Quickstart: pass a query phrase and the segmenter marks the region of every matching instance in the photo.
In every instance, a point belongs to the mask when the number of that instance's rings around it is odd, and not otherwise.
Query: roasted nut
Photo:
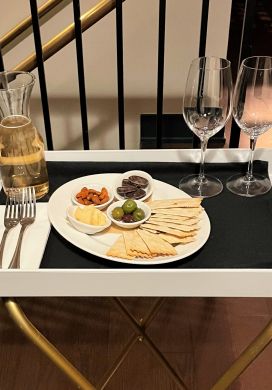
[[[107,190],[104,186],[100,191],[98,191],[94,189],[88,189],[87,187],[83,187],[80,191],[80,192],[75,195],[76,199],[80,204],[89,205],[98,205],[106,203],[109,199],[109,195]]]

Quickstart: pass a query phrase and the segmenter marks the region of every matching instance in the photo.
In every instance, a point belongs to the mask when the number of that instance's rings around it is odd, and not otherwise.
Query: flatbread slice
[[[107,256],[117,257],[125,259],[131,260],[135,257],[128,254],[127,255],[123,234],[121,234],[112,246],[106,253]]]
[[[173,245],[182,244],[186,244],[195,241],[195,238],[192,236],[181,238],[169,234],[163,233],[159,233],[158,235],[159,237]]]
[[[146,228],[143,224],[140,228],[144,230],[154,234],[158,234],[159,232],[157,230],[148,228]]]
[[[195,230],[189,232],[185,232],[180,230],[170,228],[163,226],[156,225],[156,229],[155,226],[148,223],[145,223],[140,226],[141,229],[145,228],[155,230],[158,232],[168,233],[181,238],[186,237],[192,236],[196,235],[197,231]]]
[[[197,217],[191,217],[193,218],[185,217],[181,217],[174,215],[173,215],[153,214],[148,220],[148,221],[152,221],[153,220],[159,222],[159,221],[166,222],[181,224],[187,225],[189,226],[198,223],[200,219]]]
[[[176,255],[177,253],[174,247],[170,244],[159,237],[155,234],[142,230],[139,229],[138,233],[144,241],[148,247],[152,255],[156,256],[163,255],[163,256],[168,255]]]
[[[170,234],[164,233],[160,233],[155,230],[150,229],[146,229],[143,225],[142,228],[142,229],[151,233],[156,234],[157,234],[157,236],[168,242],[172,245],[182,244],[186,244],[195,241],[195,236],[182,237],[178,237]]]
[[[194,208],[172,208],[166,209],[168,208],[163,209],[159,209],[159,213],[165,215],[174,215],[186,217],[196,217],[200,215],[203,209],[202,207],[198,207]],[[158,211],[156,210],[152,210],[152,215]]]
[[[147,246],[141,237],[137,232],[138,231],[135,230],[131,231],[124,231],[123,233],[125,244],[127,254],[135,257],[151,258],[152,256]]]
[[[202,198],[180,198],[178,199],[172,199],[158,200],[154,200],[150,202],[148,202],[149,207],[152,209],[176,208],[184,207],[185,208],[190,208],[199,207],[202,201]]]
[[[150,224],[157,226],[157,225],[171,228],[183,231],[189,231],[198,230],[199,228],[200,227],[196,224],[191,225],[179,224],[173,222],[175,221],[170,222],[164,221],[157,221],[153,219],[149,219],[148,222]]]

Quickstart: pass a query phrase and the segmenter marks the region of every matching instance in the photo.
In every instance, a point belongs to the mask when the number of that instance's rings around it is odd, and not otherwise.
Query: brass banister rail
[[[71,42],[75,37],[75,27],[74,22],[42,46],[43,60],[45,61],[56,53],[61,49]],[[101,0],[98,4],[93,7],[81,16],[81,27],[82,33],[105,16],[114,9],[116,4],[116,0]],[[37,64],[36,53],[33,53],[25,59],[16,66],[13,70],[20,71],[31,71],[35,68]]]
[[[0,46],[4,55],[13,48],[25,38],[32,33],[32,19],[30,15],[17,24],[17,25],[5,34],[0,38]],[[73,0],[49,0],[38,8],[38,12],[40,23],[41,25],[50,19],[68,5]]]

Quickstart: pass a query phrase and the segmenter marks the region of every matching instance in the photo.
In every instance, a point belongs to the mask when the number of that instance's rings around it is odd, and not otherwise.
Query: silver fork
[[[21,212],[21,216],[20,220],[21,228],[18,240],[15,251],[13,257],[9,266],[9,269],[20,268],[20,255],[23,236],[25,231],[28,226],[32,224],[35,220],[36,214],[36,200],[34,187],[28,187],[24,189],[22,196]]]
[[[16,226],[20,221],[20,204],[17,198],[13,195],[7,195],[6,202],[4,217],[4,222],[5,230],[2,237],[0,245],[0,268],[2,268],[3,256],[4,249],[7,236],[10,230]]]

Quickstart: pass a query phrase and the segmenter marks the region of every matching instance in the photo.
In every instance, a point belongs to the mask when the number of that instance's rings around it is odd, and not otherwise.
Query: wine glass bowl
[[[263,175],[257,174],[253,174],[253,161],[257,138],[262,134],[272,128],[272,57],[260,56],[245,58],[240,67],[235,87],[233,101],[233,116],[236,122],[243,132],[250,137],[250,154],[247,172],[244,174],[240,174],[233,176],[227,180],[226,187],[232,192],[241,196],[251,197],[261,195],[266,193],[270,190],[271,186],[269,178]]]
[[[204,161],[208,140],[219,131],[223,128],[231,113],[232,105],[232,84],[230,62],[226,59],[215,57],[202,57],[194,59],[190,66],[185,89],[183,104],[183,114],[185,122],[193,133],[200,139],[201,147],[201,154],[200,171],[198,175],[192,175],[182,178],[178,187],[193,197],[210,197],[218,194],[222,191],[223,186],[220,180],[214,177],[204,174]]]

